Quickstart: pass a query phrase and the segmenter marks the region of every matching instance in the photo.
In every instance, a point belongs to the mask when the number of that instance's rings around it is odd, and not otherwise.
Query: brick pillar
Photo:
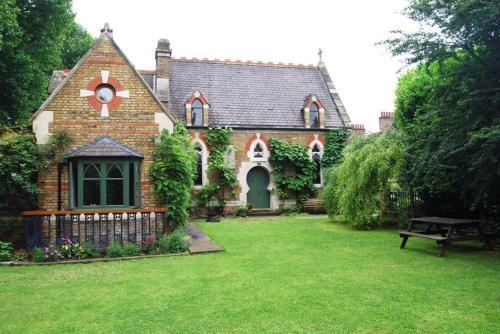
[[[203,119],[204,117],[203,124],[204,126],[208,126],[209,124],[209,106],[208,104],[204,104],[203,107]]]
[[[324,127],[325,129],[325,109],[323,108],[319,108],[319,127],[323,129]]]
[[[186,124],[187,126],[191,126],[192,124],[191,105],[190,103],[186,103],[185,108],[185,112]]]
[[[309,115],[310,109],[308,108],[304,108],[304,118],[305,126],[306,128],[310,128],[310,113]]]

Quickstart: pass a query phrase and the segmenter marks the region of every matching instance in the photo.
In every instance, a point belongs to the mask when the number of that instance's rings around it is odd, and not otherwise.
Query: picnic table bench
[[[420,237],[435,240],[438,245],[442,243],[442,247],[439,256],[444,255],[450,243],[459,241],[478,240],[482,241],[487,245],[489,249],[494,249],[493,245],[482,229],[479,220],[438,217],[424,217],[420,218],[411,218],[408,227],[405,231],[400,231],[400,237],[403,238],[400,248],[403,249],[410,237]]]

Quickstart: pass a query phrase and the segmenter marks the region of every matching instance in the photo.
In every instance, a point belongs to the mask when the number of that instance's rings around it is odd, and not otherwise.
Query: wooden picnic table
[[[479,220],[438,217],[423,217],[421,218],[411,218],[408,227],[405,231],[400,231],[400,237],[403,238],[400,248],[403,249],[405,246],[409,237],[420,237],[435,240],[438,245],[442,243],[442,248],[438,256],[443,256],[448,248],[449,244],[453,242],[473,240],[481,240],[487,245],[489,249],[494,249],[491,242],[482,229]]]

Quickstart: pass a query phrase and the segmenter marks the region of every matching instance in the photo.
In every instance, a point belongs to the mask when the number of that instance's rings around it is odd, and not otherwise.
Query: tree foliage
[[[150,167],[150,177],[153,191],[161,202],[167,209],[167,215],[170,225],[174,229],[185,225],[188,218],[188,210],[190,203],[190,193],[196,169],[196,152],[190,141],[189,133],[180,121],[175,128],[173,134],[169,134],[165,129],[155,140],[156,147],[154,160]]]
[[[76,62],[91,45],[94,39],[74,22],[74,14],[71,9],[71,0],[3,0],[0,5],[0,125],[14,125],[25,124],[31,115],[41,104],[46,97],[48,84],[52,70],[67,67],[72,67]]]
[[[396,32],[396,36],[386,42],[393,54],[406,56],[408,63],[418,65],[400,79],[397,91],[395,121],[403,133],[408,147],[406,157],[408,168],[405,172],[406,179],[412,187],[420,189],[429,214],[493,217],[499,214],[498,206],[500,202],[500,169],[498,153],[500,149],[500,23],[500,2],[490,0],[457,0],[449,1],[439,0],[419,1],[413,0],[406,10],[407,16],[421,24],[421,30],[415,33]]]
[[[269,140],[270,146],[270,154],[269,161],[273,168],[271,175],[277,187],[277,191],[280,198],[286,198],[289,191],[293,192],[295,196],[298,209],[302,208],[303,201],[307,200],[314,191],[314,185],[316,166],[309,156],[308,151],[308,146],[300,144],[293,144],[289,143],[284,140],[273,138]]]
[[[397,178],[404,164],[403,156],[404,152],[404,146],[397,131],[384,134],[377,134],[355,137],[350,145],[345,148],[343,163],[329,169],[326,173],[324,189],[322,195],[328,212],[331,217],[341,213],[354,228],[372,228],[378,224],[380,215],[380,197],[389,187],[389,181]]]
[[[37,145],[32,135],[28,134],[7,133],[0,138],[0,208],[12,210],[17,209],[30,209],[36,207],[39,193],[37,185],[37,176],[38,172],[44,170],[51,163],[60,161],[64,152],[69,146],[72,140],[66,132],[59,132],[51,136],[47,144],[41,145]]]

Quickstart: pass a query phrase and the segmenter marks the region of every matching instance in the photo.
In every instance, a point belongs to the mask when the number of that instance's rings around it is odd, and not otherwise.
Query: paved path
[[[189,223],[188,228],[189,233],[192,237],[192,242],[190,246],[189,250],[191,254],[195,254],[211,252],[216,252],[223,251],[223,248],[215,243],[210,239],[193,223]]]

